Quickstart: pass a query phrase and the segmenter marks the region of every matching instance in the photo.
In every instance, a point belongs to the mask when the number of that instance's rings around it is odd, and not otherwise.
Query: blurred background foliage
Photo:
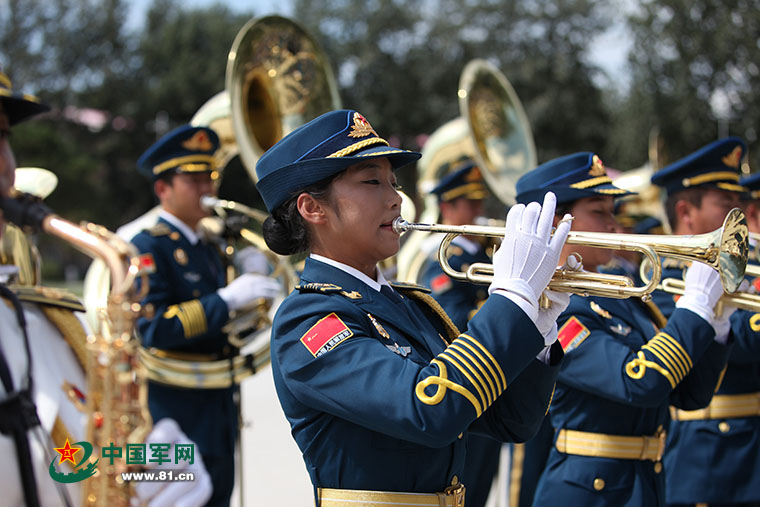
[[[315,37],[324,48],[336,74],[344,107],[358,109],[368,117],[377,131],[405,148],[417,149],[437,127],[458,115],[456,91],[461,69],[472,58],[486,58],[498,66],[514,86],[530,120],[540,162],[577,150],[598,152],[607,165],[625,171],[648,162],[651,134],[660,133],[659,163],[676,159],[719,137],[738,134],[749,143],[749,167],[757,165],[757,127],[760,87],[754,86],[760,70],[760,0],[417,0],[292,0],[291,17]],[[56,172],[60,185],[47,201],[52,208],[70,220],[91,220],[113,229],[147,211],[155,202],[150,183],[135,170],[135,160],[158,137],[188,120],[211,97],[223,89],[227,54],[238,30],[252,17],[270,14],[253,4],[249,13],[217,3],[207,7],[189,7],[177,0],[151,0],[143,20],[129,26],[129,0],[0,0],[0,65],[19,91],[35,94],[54,107],[50,114],[14,127],[12,143],[19,166],[40,166]],[[615,76],[595,64],[590,56],[599,35],[614,27],[632,34],[625,71]],[[259,198],[238,161],[228,167],[221,195],[254,204]],[[63,246],[52,246],[54,254],[45,256],[46,276],[60,276],[66,264],[85,268],[89,260]],[[415,172],[401,174],[405,189],[414,196]]]

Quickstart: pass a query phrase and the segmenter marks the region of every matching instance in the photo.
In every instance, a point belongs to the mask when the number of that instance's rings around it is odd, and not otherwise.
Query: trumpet
[[[645,235],[570,231],[566,244],[641,252],[652,267],[652,276],[644,286],[636,286],[632,279],[625,276],[586,272],[567,269],[557,269],[547,288],[559,292],[567,292],[585,296],[597,296],[621,299],[636,297],[647,300],[651,297],[651,293],[658,288],[663,273],[659,256],[706,263],[719,271],[724,291],[731,293],[737,290],[743,278],[747,264],[749,246],[748,233],[744,214],[736,207],[727,214],[722,227],[710,233],[689,236],[667,235]],[[438,261],[445,273],[453,279],[479,284],[490,284],[494,275],[493,264],[473,263],[464,271],[455,270],[448,262],[446,251],[453,239],[460,235],[495,237],[504,237],[504,227],[470,225],[456,226],[433,224],[410,223],[398,216],[392,224],[393,230],[399,234],[415,230],[446,234],[438,248]]]

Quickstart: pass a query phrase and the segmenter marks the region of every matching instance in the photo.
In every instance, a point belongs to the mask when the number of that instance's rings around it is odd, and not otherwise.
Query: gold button
[[[721,421],[718,426],[720,432],[722,433],[726,433],[730,431],[730,426],[727,422],[723,421]]]
[[[656,462],[654,465],[654,472],[657,474],[661,473],[663,466],[661,462]]]
[[[452,486],[455,486],[459,484],[459,480],[457,476],[453,476],[451,483]]]
[[[462,439],[463,437],[463,433],[461,433],[458,435],[458,439]]]
[[[596,478],[595,480],[594,478],[593,486],[595,490],[600,491],[605,488],[605,482],[604,480],[600,478]]]

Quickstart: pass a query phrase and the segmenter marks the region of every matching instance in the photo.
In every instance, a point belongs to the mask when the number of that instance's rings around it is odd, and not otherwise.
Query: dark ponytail
[[[297,196],[304,192],[319,200],[325,200],[329,197],[330,184],[342,171],[326,179],[309,186],[301,190],[287,201],[274,210],[270,216],[263,222],[263,236],[268,247],[277,254],[284,255],[292,255],[308,251],[310,239],[308,227],[299,212],[297,206]]]

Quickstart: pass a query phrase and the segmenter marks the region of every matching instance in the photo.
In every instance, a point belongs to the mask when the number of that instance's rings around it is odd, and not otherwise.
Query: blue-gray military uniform
[[[273,325],[272,362],[276,390],[315,487],[330,488],[431,493],[440,492],[458,483],[464,466],[466,433],[473,432],[502,441],[522,441],[533,436],[547,410],[557,369],[534,358],[544,348],[543,339],[523,312],[504,297],[491,297],[470,322],[466,334],[451,336],[435,304],[419,287],[398,287],[401,293],[395,302],[339,269],[309,257],[297,290],[282,302]],[[522,338],[505,340],[505,335]]]
[[[485,286],[454,280],[444,273],[436,257],[427,260],[421,271],[420,284],[431,289],[431,295],[450,317],[458,329],[466,330],[470,319],[485,301],[489,295]],[[501,446],[499,442],[489,438],[473,434],[468,436],[466,457],[462,482],[467,485],[466,504],[470,507],[483,507],[487,501],[493,479],[498,470]],[[463,198],[477,200],[485,199],[488,194],[478,167],[471,160],[465,159],[454,165],[453,171],[441,179],[438,185],[430,191],[438,197],[439,202]],[[454,240],[447,251],[449,263],[453,269],[460,271],[475,263],[491,264],[491,260],[482,244],[460,236]]]
[[[216,291],[227,283],[220,250],[216,245],[199,240],[194,245],[176,226],[161,217],[156,225],[136,235],[131,241],[139,251],[142,266],[149,272],[149,293],[141,304],[153,306],[153,318],[139,318],[137,325],[143,346],[159,349],[171,357],[196,360],[201,356],[208,359],[219,359],[233,354],[222,328],[229,319],[228,307]],[[185,389],[148,381],[149,409],[155,421],[168,417],[176,420],[185,434],[196,443],[212,480],[214,492],[207,505],[227,505],[234,483],[234,451],[238,428],[238,412],[234,399],[235,387],[216,389]],[[137,163],[140,168],[164,167],[168,170],[183,170],[174,160],[191,164],[190,170],[212,170],[211,156],[218,143],[217,136],[209,129],[188,126],[175,129],[150,148]],[[190,149],[181,144],[195,136],[205,137],[199,145],[207,148],[201,151],[193,142]]]
[[[654,308],[636,300],[621,300],[573,295],[567,308],[558,320],[560,342],[566,353],[549,413],[554,430],[553,446],[535,492],[534,505],[609,505],[665,505],[665,482],[661,463],[671,403],[684,408],[702,408],[708,403],[726,360],[728,348],[714,341],[715,332],[710,324],[689,310],[677,310],[666,324]],[[598,195],[622,195],[627,193],[613,185],[601,160],[593,153],[581,152],[549,161],[523,176],[517,183],[518,203],[533,200],[548,191],[554,191],[560,204]]]
[[[673,409],[673,421],[670,426],[665,461],[667,476],[667,500],[669,504],[687,504],[706,503],[710,505],[747,504],[758,505],[760,497],[760,313],[737,309],[731,317],[731,340],[733,345],[722,381],[709,406],[701,410],[691,411]],[[739,162],[746,148],[742,140],[737,138],[727,138],[713,143],[667,168],[678,176],[673,178],[668,172],[655,182],[666,187],[676,185],[683,176],[695,177],[704,174],[716,174],[721,175],[716,185],[725,190],[743,192],[745,181],[739,182]],[[674,310],[676,297],[658,290],[652,297],[666,316]],[[681,279],[685,265],[681,262],[670,260],[664,264],[663,277]],[[750,256],[750,262],[758,262]]]

